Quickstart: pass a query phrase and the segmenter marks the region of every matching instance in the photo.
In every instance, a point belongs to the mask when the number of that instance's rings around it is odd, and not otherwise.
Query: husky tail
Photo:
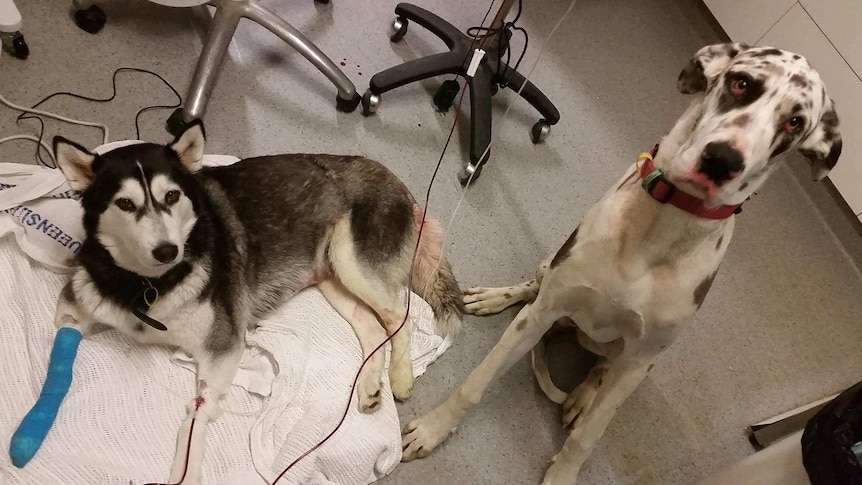
[[[463,311],[463,296],[449,264],[442,255],[442,241],[443,231],[438,221],[426,217],[421,233],[421,239],[418,246],[418,251],[414,262],[411,289],[420,296],[431,306],[438,323],[438,334],[444,337],[456,334],[460,328]],[[415,206],[414,211],[418,233],[418,226],[422,221],[422,209]]]

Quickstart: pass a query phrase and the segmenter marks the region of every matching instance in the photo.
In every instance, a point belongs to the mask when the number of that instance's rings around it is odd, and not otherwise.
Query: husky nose
[[[152,252],[154,258],[158,261],[162,263],[169,263],[173,261],[176,257],[178,253],[178,246],[171,244],[162,244],[154,249]]]
[[[718,185],[719,185],[735,177],[744,168],[743,157],[741,153],[726,142],[712,142],[707,144],[702,154],[698,170]]]

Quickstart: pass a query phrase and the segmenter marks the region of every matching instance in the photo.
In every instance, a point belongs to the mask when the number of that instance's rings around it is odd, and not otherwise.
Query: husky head
[[[119,267],[145,277],[160,277],[186,258],[186,243],[196,223],[201,197],[200,189],[192,174],[200,169],[205,137],[203,123],[196,121],[191,123],[183,133],[167,146],[149,143],[126,146],[101,154],[93,154],[81,146],[61,137],[55,137],[53,145],[57,163],[72,188],[82,193],[82,204],[84,211],[84,226],[88,239],[94,239],[106,249]]]

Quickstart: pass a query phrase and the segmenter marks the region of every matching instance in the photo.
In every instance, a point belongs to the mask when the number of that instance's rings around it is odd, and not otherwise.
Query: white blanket
[[[0,484],[98,484],[137,485],[167,479],[184,408],[194,391],[194,376],[182,354],[156,347],[144,347],[113,330],[82,341],[75,364],[73,383],[53,427],[35,458],[23,469],[14,468],[8,456],[9,438],[42,389],[55,330],[52,325],[57,296],[68,276],[58,274],[27,258],[11,236],[0,239],[0,441],[5,448],[0,455]],[[249,344],[241,369],[225,402],[226,414],[209,426],[204,467],[204,485],[250,485],[271,483],[283,468],[329,433],[340,420],[355,373],[361,362],[360,346],[350,326],[331,308],[317,288],[309,288],[290,300],[283,309],[247,336]],[[400,426],[395,406],[387,381],[382,406],[372,415],[359,414],[354,393],[346,421],[332,439],[293,468],[278,484],[369,484],[392,471],[401,458]],[[416,377],[450,345],[434,333],[435,323],[429,306],[416,295],[411,295],[412,347]]]

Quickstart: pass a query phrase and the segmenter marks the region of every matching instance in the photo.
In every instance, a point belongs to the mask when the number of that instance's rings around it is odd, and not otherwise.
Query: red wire
[[[271,484],[274,485],[293,467],[299,462],[324,444],[340,429],[348,414],[357,382],[364,367],[371,358],[402,329],[409,317],[410,307],[410,298],[408,292],[407,307],[404,319],[399,327],[369,354],[363,361],[353,380],[348,400],[340,420],[333,430],[322,440],[297,458],[285,468]],[[461,107],[464,95],[467,90],[465,86],[460,95],[452,125],[442,152],[427,190],[422,218],[408,278],[408,291],[412,282],[413,268],[421,239],[422,232],[429,203],[431,189],[454,131],[455,127],[460,116]]]
[[[183,474],[179,481],[175,484],[153,483],[148,483],[144,485],[180,485],[184,480],[188,471],[189,460],[191,444],[192,440],[194,427],[195,423],[195,418],[192,418],[187,446],[186,455]]]

